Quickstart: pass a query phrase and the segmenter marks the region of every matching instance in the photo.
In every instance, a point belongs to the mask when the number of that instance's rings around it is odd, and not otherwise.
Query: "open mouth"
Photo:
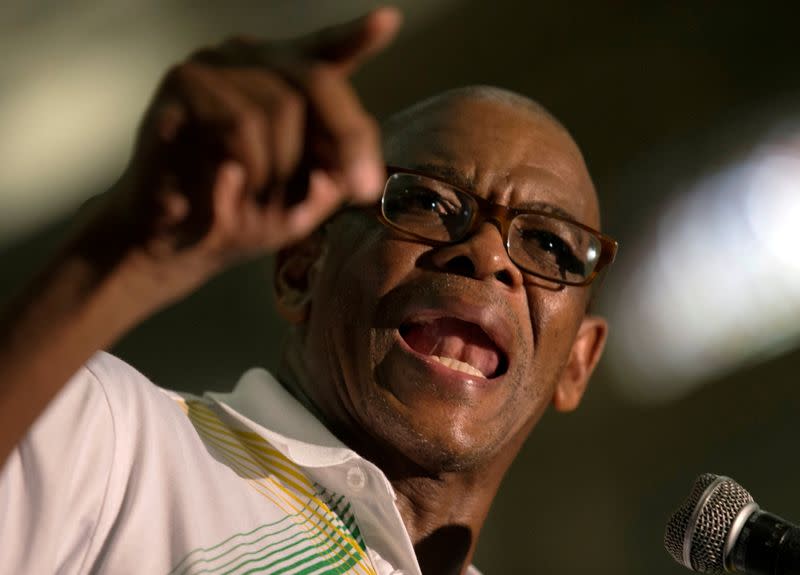
[[[489,379],[500,376],[507,370],[508,362],[507,357],[486,332],[477,324],[452,317],[439,317],[430,319],[409,321],[402,324],[399,329],[400,334],[411,349],[453,370],[482,378]]]

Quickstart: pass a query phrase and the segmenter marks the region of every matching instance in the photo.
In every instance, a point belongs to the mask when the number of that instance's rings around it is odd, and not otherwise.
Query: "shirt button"
[[[367,480],[365,473],[359,466],[354,466],[349,468],[346,475],[346,480],[349,487],[355,491],[360,491],[365,487]]]

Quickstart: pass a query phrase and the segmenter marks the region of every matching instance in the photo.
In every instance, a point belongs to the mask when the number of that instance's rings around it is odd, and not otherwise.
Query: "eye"
[[[564,278],[567,274],[583,275],[585,271],[585,265],[575,254],[569,243],[551,231],[539,228],[517,228],[529,254],[537,260],[541,260],[543,254],[546,259],[554,259],[560,273]]]
[[[410,211],[418,211],[438,214],[443,216],[452,215],[459,212],[459,206],[446,198],[440,193],[427,187],[421,186],[414,186],[405,188],[405,199],[406,209]]]
[[[459,241],[468,230],[472,221],[473,206],[468,195],[462,193],[444,183],[420,176],[400,173],[391,176],[384,191],[381,207],[383,216],[388,223],[420,238],[444,242]]]

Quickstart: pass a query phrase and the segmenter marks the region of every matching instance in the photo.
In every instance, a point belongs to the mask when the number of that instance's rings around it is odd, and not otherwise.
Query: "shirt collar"
[[[378,536],[366,538],[369,546],[378,545],[397,565],[404,564],[408,573],[419,573],[419,569],[410,539],[394,502],[396,495],[388,480],[379,469],[342,443],[306,408],[294,397],[266,370],[254,367],[243,374],[231,393],[206,392],[206,396],[245,427],[257,433],[269,441],[272,446],[300,466],[310,468],[331,467],[354,462],[372,469],[376,476],[380,478],[392,503],[392,516],[396,516],[396,529],[390,530],[385,508],[379,510],[382,519],[379,526],[368,531]],[[370,546],[370,554],[379,564],[382,560],[375,549]],[[481,575],[471,564],[466,571],[467,575]],[[355,500],[356,514],[365,503]]]
[[[337,465],[360,457],[337,438],[307,409],[296,399],[265,369],[253,368],[244,373],[231,393],[206,392],[206,396],[223,408],[227,413],[264,437],[281,453],[299,465],[307,467],[321,467]]]

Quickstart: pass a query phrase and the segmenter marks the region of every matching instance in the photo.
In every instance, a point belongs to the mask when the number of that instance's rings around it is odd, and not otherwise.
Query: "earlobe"
[[[273,287],[277,311],[284,319],[293,324],[303,324],[308,318],[311,307],[311,298],[315,277],[324,257],[325,249],[325,244],[322,232],[317,232],[295,244],[284,249],[276,254]]]
[[[579,405],[587,386],[592,373],[600,358],[606,341],[608,329],[606,320],[598,316],[586,315],[582,321],[571,350],[570,357],[558,383],[552,400],[554,408],[558,411],[567,412],[574,410]]]

